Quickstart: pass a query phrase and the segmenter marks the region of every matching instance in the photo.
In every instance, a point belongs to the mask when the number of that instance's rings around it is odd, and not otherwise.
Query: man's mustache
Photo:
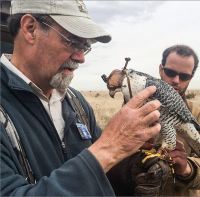
[[[75,70],[76,69],[79,67],[79,63],[75,62],[75,61],[70,60],[61,65],[61,69],[65,69],[66,68]]]

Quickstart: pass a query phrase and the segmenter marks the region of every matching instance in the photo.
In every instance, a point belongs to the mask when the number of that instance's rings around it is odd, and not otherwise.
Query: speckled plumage
[[[161,134],[158,140],[162,144],[161,147],[171,150],[175,149],[176,143],[176,130],[179,131],[196,153],[200,157],[200,134],[196,129],[194,125],[199,126],[197,122],[185,104],[181,97],[174,89],[174,88],[169,85],[165,82],[159,79],[157,79],[151,76],[141,72],[138,72],[130,69],[125,71],[130,80],[131,88],[133,95],[142,89],[149,86],[153,85],[157,87],[157,91],[156,92],[151,99],[158,99],[162,104],[160,109],[161,115],[160,120],[162,128],[161,130]],[[130,99],[127,81],[125,77],[122,83],[122,92],[124,96],[127,101]]]
[[[129,100],[132,94],[133,96],[143,89],[149,86],[153,85],[157,87],[156,91],[150,100],[157,99],[161,102],[161,106],[160,110],[161,116],[160,115],[161,131],[160,136],[158,137],[156,142],[161,144],[161,148],[171,150],[175,149],[176,143],[176,130],[184,137],[187,142],[198,156],[200,156],[200,134],[199,132],[200,126],[191,113],[184,102],[181,97],[174,89],[174,88],[169,85],[165,82],[159,79],[157,79],[151,76],[141,72],[135,71],[131,69],[125,69],[121,71],[121,75],[123,79],[120,89],[118,85],[114,91],[113,85],[109,82],[115,74],[115,71],[112,72],[108,78],[107,82],[108,86],[112,87],[112,91],[110,88],[110,94],[113,94],[119,91],[123,92],[125,103]],[[130,84],[131,89],[131,94],[129,89]],[[129,79],[129,86],[128,83],[127,76]],[[119,76],[119,69],[118,71],[117,71]]]
[[[195,121],[194,117],[188,109],[181,97],[174,89],[174,88],[165,82],[159,79],[154,78],[150,76],[146,80],[146,87],[153,85],[156,86],[157,90],[153,97],[154,98],[158,99],[162,104],[162,105],[166,107],[169,112],[176,113],[180,118],[182,120],[185,122],[190,122]]]

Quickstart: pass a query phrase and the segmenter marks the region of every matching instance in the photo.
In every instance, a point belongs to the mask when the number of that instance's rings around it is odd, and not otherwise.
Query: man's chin
[[[69,86],[73,78],[73,74],[65,74],[62,72],[63,73],[59,73],[54,76],[53,77],[50,83],[51,87],[55,89],[62,90],[62,91],[67,89]]]
[[[171,85],[175,90],[176,92],[180,94],[181,90],[176,86]]]
[[[185,94],[185,90],[175,89],[179,94],[181,96],[183,96]]]

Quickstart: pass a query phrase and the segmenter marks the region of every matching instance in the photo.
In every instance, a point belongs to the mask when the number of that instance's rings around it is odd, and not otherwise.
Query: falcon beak
[[[110,89],[109,94],[113,99],[115,94],[117,92],[115,91],[111,90]]]
[[[113,99],[114,97],[117,92],[121,92],[121,88],[117,88],[114,90],[109,90],[109,94]]]

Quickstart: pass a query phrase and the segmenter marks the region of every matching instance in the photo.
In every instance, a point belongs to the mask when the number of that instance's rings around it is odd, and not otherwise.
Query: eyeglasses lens
[[[171,69],[167,68],[164,67],[163,69],[165,73],[168,77],[172,78],[178,75],[179,75],[179,77],[182,81],[186,81],[191,79],[192,77],[192,75],[185,73],[179,73]]]
[[[91,45],[87,42],[89,41],[82,42],[84,41],[79,41],[79,39],[75,39],[75,38],[72,39],[70,38],[71,43],[72,47],[78,50],[79,52],[79,50],[83,50],[86,55],[90,50],[91,52]]]
[[[47,23],[42,21],[41,23],[47,26],[57,32],[62,38],[63,40],[64,38],[64,41],[68,43],[68,45],[72,46],[76,51],[80,51],[80,50],[84,51],[84,53],[85,55],[91,51],[91,43],[90,45],[89,41],[86,41],[84,42],[77,37],[75,35],[74,38],[70,38],[70,36],[68,37],[59,32],[59,31]]]

